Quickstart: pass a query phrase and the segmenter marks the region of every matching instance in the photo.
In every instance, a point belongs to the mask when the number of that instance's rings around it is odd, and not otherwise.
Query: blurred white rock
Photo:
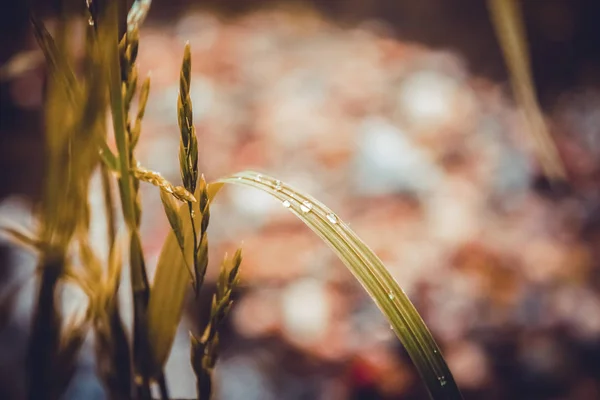
[[[365,120],[360,128],[359,141],[357,148],[355,183],[356,187],[361,194],[370,195],[381,195],[405,192],[423,194],[433,189],[441,178],[441,172],[426,153],[412,142],[404,132],[384,119],[376,117],[372,117]]]

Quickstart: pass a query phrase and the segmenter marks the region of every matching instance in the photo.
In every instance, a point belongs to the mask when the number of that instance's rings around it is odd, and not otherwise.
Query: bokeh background
[[[192,45],[192,98],[199,141],[200,168],[209,180],[244,169],[262,170],[310,193],[334,209],[380,257],[415,304],[440,345],[466,399],[600,399],[600,136],[600,3],[596,0],[523,1],[538,94],[570,179],[565,184],[550,184],[542,177],[520,113],[511,98],[506,71],[483,0],[400,0],[256,1],[252,0],[156,1],[142,31],[139,64],[141,75],[152,72],[152,87],[138,152],[140,163],[178,182],[176,106],[180,61],[186,39]],[[216,376],[220,400],[380,399],[423,399],[427,396],[408,357],[373,303],[328,249],[278,203],[253,190],[228,189],[211,209],[209,281],[198,303],[191,298],[166,371],[173,397],[192,398],[195,379],[189,367],[188,330],[199,330],[205,320],[218,259],[244,242],[243,282],[225,332]],[[30,210],[39,197],[43,170],[42,96],[45,71],[28,25],[24,4],[2,1],[0,59],[2,65],[19,53],[26,62],[2,71],[0,150],[0,219],[32,225]],[[18,302],[0,317],[0,398],[20,398],[23,394],[22,365],[34,287],[28,279],[35,261],[33,256],[2,241],[0,257],[2,294],[21,284]],[[143,241],[150,269],[155,262],[169,228],[156,189],[143,185]],[[93,358],[85,353],[69,398],[105,398],[93,373]],[[51,22],[54,2],[38,2]],[[80,300],[66,295],[65,307],[76,307]],[[101,193],[92,193],[91,202],[101,204]]]

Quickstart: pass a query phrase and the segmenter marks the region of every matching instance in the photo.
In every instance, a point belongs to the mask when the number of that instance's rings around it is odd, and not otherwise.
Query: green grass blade
[[[221,179],[213,185],[212,196],[216,195],[222,185],[226,183],[253,187],[262,190],[279,200],[325,242],[329,245],[367,291],[389,321],[396,334],[405,347],[427,387],[432,398],[437,399],[462,399],[461,395],[449,369],[437,345],[420,316],[406,295],[389,273],[376,255],[358,237],[348,226],[327,207],[312,197],[297,190],[277,180],[251,171],[247,171]]]
[[[302,193],[279,181],[254,172],[244,172],[221,179],[209,185],[208,191],[211,202],[225,183],[239,184],[263,190],[279,200],[330,246],[359,281],[371,296],[389,321],[396,334],[406,348],[433,399],[462,399],[461,394],[433,338],[416,310],[406,295],[394,280],[378,258],[358,237],[352,230],[329,209],[312,197]],[[149,307],[150,342],[153,349],[153,354],[158,365],[164,365],[169,353],[181,315],[185,293],[190,280],[184,259],[174,234],[170,232],[161,252]],[[184,223],[185,240],[188,244],[192,235],[189,218],[185,218],[185,208],[180,206],[179,213]],[[192,250],[186,245],[185,256],[189,263],[192,259]],[[197,209],[195,219],[200,217]]]

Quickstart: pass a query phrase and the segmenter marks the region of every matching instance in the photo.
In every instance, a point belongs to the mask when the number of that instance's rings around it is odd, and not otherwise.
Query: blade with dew
[[[279,200],[330,246],[372,297],[389,321],[396,334],[406,348],[418,371],[425,382],[432,398],[437,399],[463,399],[450,371],[435,342],[420,316],[406,295],[394,280],[378,258],[357,236],[344,222],[325,206],[312,197],[302,193],[279,181],[254,172],[243,172],[219,180],[215,183],[210,184],[208,190],[211,202],[225,183],[238,184],[263,190]],[[149,311],[150,334],[155,360],[160,365],[164,365],[168,356],[182,312],[184,296],[189,280],[183,257],[174,234],[170,232],[163,247],[158,264]],[[183,218],[186,210],[181,206],[179,212],[184,221],[184,229],[186,236],[191,236],[189,218]],[[192,258],[191,249],[186,249],[185,256],[188,260]]]
[[[386,317],[397,336],[405,347],[427,387],[432,398],[437,399],[461,399],[462,397],[450,371],[437,345],[419,314],[404,292],[386,269],[381,261],[336,214],[317,200],[273,178],[250,171],[246,171],[219,180],[213,185],[212,196],[216,195],[222,185],[226,183],[253,187],[262,190],[280,201],[322,239],[331,248],[359,281]]]

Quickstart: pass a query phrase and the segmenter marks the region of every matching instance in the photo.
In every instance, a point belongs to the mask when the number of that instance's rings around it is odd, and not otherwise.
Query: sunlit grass
[[[385,316],[414,363],[433,399],[461,399],[461,394],[437,344],[414,306],[377,256],[334,212],[310,195],[270,176],[248,171],[234,174],[207,184],[198,169],[198,146],[190,97],[191,77],[191,54],[189,44],[184,47],[177,104],[180,141],[179,159],[182,185],[176,185],[140,165],[135,158],[135,148],[143,134],[142,123],[150,90],[150,78],[145,78],[140,87],[136,63],[140,25],[149,9],[150,0],[137,0],[127,18],[127,28],[119,32],[123,2],[89,3],[88,15],[80,21],[86,25],[86,45],[82,71],[76,74],[68,44],[70,22],[61,18],[53,37],[38,19],[32,18],[35,34],[47,60],[49,75],[46,111],[47,166],[44,199],[38,213],[41,229],[35,234],[13,229],[8,231],[16,240],[36,250],[39,255],[39,288],[29,347],[28,380],[32,398],[60,398],[73,377],[76,359],[86,334],[94,331],[98,371],[110,398],[151,398],[151,385],[158,384],[162,398],[168,398],[168,388],[163,373],[183,311],[185,295],[191,286],[197,294],[203,282],[208,264],[208,228],[211,204],[225,184],[249,186],[269,194],[291,212],[328,245],[361,284]],[[548,174],[554,178],[564,175],[534,100],[523,36],[514,4],[507,0],[490,0],[490,5],[513,76],[513,87],[527,115],[540,146],[540,156]],[[241,250],[237,250],[232,258],[224,257],[212,305],[210,319],[203,332],[191,335],[191,366],[197,377],[198,398],[209,399],[212,392],[211,374],[218,356],[219,330],[232,305],[231,296],[237,285],[239,269],[243,268]],[[153,283],[148,280],[139,231],[141,208],[139,189],[142,182],[157,186],[171,229],[162,248]],[[98,258],[89,242],[89,181],[96,170],[101,170],[107,218],[109,255]],[[54,296],[66,281],[79,284],[90,299],[85,318],[81,323],[65,328]],[[120,287],[120,273],[123,266],[130,270],[134,314],[132,339],[127,336],[117,300]],[[105,115],[110,110],[116,148],[115,153],[108,147]],[[112,208],[115,184],[118,188],[120,213]],[[121,214],[127,229],[117,236],[116,223]],[[134,113],[130,106],[137,96],[138,108]],[[122,265],[122,254],[126,254],[127,266]],[[177,157],[173,154],[160,154],[165,157]]]

